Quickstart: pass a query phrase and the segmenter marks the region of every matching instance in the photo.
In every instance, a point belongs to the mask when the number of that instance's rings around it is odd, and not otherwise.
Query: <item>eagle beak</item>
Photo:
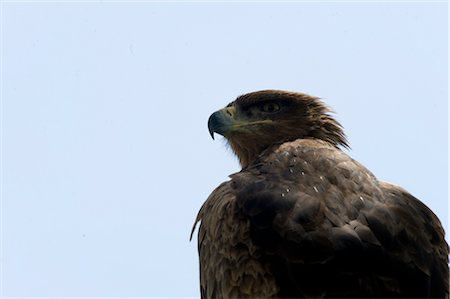
[[[231,106],[232,107],[227,107],[218,111],[214,112],[209,118],[208,123],[208,127],[210,135],[214,140],[214,133],[217,133],[225,137],[232,127],[235,121],[234,120],[235,108]]]

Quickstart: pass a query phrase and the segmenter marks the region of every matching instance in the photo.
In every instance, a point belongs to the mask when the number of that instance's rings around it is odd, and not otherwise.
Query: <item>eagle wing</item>
[[[241,237],[245,240],[244,252],[251,245],[259,252],[251,257],[268,267],[266,271],[276,280],[273,289],[281,297],[448,297],[448,247],[444,240],[442,227],[438,219],[425,205],[401,188],[380,182],[364,167],[341,151],[321,141],[307,140],[297,140],[270,149],[247,168],[231,176],[232,180],[227,183],[226,194],[233,212],[212,213],[210,217],[233,217],[222,220],[236,225],[234,235],[245,232]],[[206,233],[200,228],[200,237]],[[223,230],[227,235],[231,230]]]
[[[191,239],[197,223],[201,222],[198,234],[198,247],[200,267],[200,290],[202,299],[209,298],[271,298],[276,296],[279,291],[274,278],[267,266],[258,261],[262,253],[254,244],[250,236],[250,220],[242,215],[237,208],[235,195],[232,181],[224,182],[212,192],[201,208],[191,233]]]

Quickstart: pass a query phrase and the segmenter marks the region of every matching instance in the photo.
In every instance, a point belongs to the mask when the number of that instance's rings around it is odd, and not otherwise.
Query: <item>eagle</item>
[[[378,180],[368,169],[341,150],[349,147],[343,128],[333,116],[330,108],[319,98],[302,93],[277,90],[263,90],[242,95],[222,109],[212,114],[208,121],[209,132],[214,140],[214,133],[222,135],[238,158],[242,169],[216,188],[202,205],[191,233],[191,237],[199,221],[198,240],[201,298],[448,298],[449,292],[448,246],[444,238],[444,230],[437,216],[423,203],[401,187]]]

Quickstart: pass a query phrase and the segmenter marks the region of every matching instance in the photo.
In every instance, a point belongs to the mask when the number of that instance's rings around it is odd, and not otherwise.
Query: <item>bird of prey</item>
[[[331,111],[319,98],[300,93],[275,90],[264,90],[243,95],[209,117],[208,126],[212,137],[217,133],[224,136],[241,163],[242,170],[216,188],[200,209],[193,230],[199,221],[198,244],[200,267],[201,298],[448,298],[448,258],[449,250],[441,223],[434,213],[419,200],[402,188],[379,180],[366,168],[341,150],[348,146],[342,126],[331,116]]]

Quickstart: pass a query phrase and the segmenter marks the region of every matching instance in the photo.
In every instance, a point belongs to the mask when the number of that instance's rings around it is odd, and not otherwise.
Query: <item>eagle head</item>
[[[213,113],[208,120],[208,126],[210,134],[214,139],[214,133],[218,133],[226,138],[233,151],[238,157],[242,167],[245,167],[270,146],[298,139],[316,138],[327,142],[336,147],[340,146],[349,147],[341,125],[330,115],[331,109],[324,104],[319,98],[302,93],[277,90],[263,90],[242,95],[222,109]]]

